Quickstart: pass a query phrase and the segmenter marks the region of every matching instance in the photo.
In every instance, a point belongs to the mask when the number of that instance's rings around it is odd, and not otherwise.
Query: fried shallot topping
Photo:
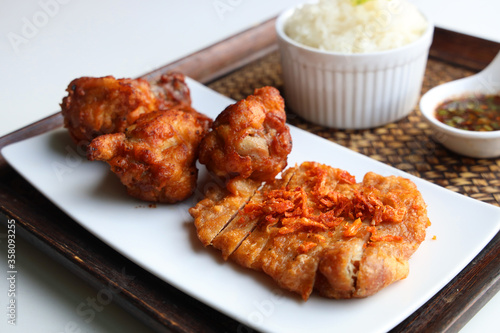
[[[302,186],[290,188],[267,191],[263,193],[264,201],[249,204],[243,209],[247,219],[259,218],[260,224],[279,227],[279,234],[286,234],[300,230],[312,232],[323,231],[334,228],[346,220],[355,220],[343,234],[347,237],[356,235],[356,231],[361,227],[363,221],[369,221],[370,225],[375,226],[383,222],[392,223],[400,223],[404,219],[407,209],[405,203],[395,195],[389,194],[382,196],[379,190],[372,186],[360,186],[354,189],[351,197],[338,191],[325,191],[325,183],[327,175],[323,169],[318,168],[311,171],[316,174],[310,174],[308,178],[315,183],[307,185],[313,190],[308,193]],[[347,184],[352,185],[356,184],[355,177],[343,170],[339,170],[339,184]]]

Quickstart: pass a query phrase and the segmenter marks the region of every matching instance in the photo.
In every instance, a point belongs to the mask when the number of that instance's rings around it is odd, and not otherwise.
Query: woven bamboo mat
[[[288,123],[296,126],[404,171],[454,191],[500,207],[500,159],[474,159],[461,156],[449,151],[431,138],[432,131],[423,119],[417,106],[409,116],[397,122],[378,128],[366,130],[335,130],[313,124],[290,112],[287,113]],[[211,83],[209,87],[223,94],[236,100],[241,99],[252,93],[255,88],[270,85],[282,90],[283,86],[279,54],[275,52]],[[430,59],[427,66],[422,93],[439,84],[474,74],[470,70],[445,63],[438,60]]]

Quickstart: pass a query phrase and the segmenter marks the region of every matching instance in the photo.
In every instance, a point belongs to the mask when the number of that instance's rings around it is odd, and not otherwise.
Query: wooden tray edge
[[[277,49],[274,27],[275,18],[228,39],[144,75],[142,77],[150,80],[154,80],[163,73],[170,71],[180,71],[193,78],[203,83],[209,82],[259,58],[264,55]],[[494,57],[500,49],[500,44],[437,28],[430,55],[443,61],[477,70],[484,68]],[[441,323],[440,331],[454,331],[464,325],[500,288],[498,277],[492,284],[484,285],[480,293],[473,294],[465,308],[454,308],[462,314],[458,316],[448,315],[448,319]],[[40,121],[0,138],[0,149],[7,145],[45,132],[61,126],[63,121],[59,112]],[[60,262],[67,266],[79,276],[87,280],[97,288],[110,281],[108,277],[101,275],[90,274],[85,269],[70,259],[55,258]],[[392,331],[415,331],[423,326],[414,324],[416,316],[433,313],[432,306],[426,307],[432,300],[425,305]],[[37,247],[46,247],[45,251],[50,255],[50,244],[38,237],[35,231],[26,229],[24,234],[25,238]],[[498,254],[498,234],[489,245],[492,249],[485,248],[475,260],[482,260],[486,257],[491,258],[491,253]],[[470,263],[455,279],[467,277],[471,274]],[[474,52],[463,53],[462,45],[474,45]],[[8,202],[1,205],[1,210],[6,214],[10,214]],[[452,292],[453,281],[442,290]],[[0,168],[7,167],[4,159],[0,155]],[[118,303],[129,310],[129,304]],[[142,320],[148,321],[148,317],[141,317]],[[442,297],[442,291],[435,296]],[[160,328],[153,322],[155,329]],[[18,216],[21,222],[23,216]],[[53,253],[56,257],[61,254]]]

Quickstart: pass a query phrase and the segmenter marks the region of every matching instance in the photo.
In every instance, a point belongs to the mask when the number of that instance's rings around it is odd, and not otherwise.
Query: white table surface
[[[85,75],[92,76],[113,75],[117,77],[136,77],[205,47],[272,17],[285,8],[303,0],[193,0],[185,1],[163,0],[88,1],[66,0],[0,0],[0,74],[3,79],[0,83],[0,137],[57,112],[67,84],[74,78]],[[150,332],[146,327],[113,303],[98,308],[91,320],[81,312],[89,307],[80,307],[99,293],[84,282],[18,237],[16,244],[18,266],[17,285],[18,291],[17,326],[8,325],[6,316],[0,317],[0,332]],[[412,0],[440,27],[500,42],[500,0]],[[500,309],[500,295],[496,295],[460,332],[488,332],[498,328]],[[0,227],[0,270],[7,271],[6,228]],[[3,277],[0,281],[0,306],[6,306],[8,285]]]

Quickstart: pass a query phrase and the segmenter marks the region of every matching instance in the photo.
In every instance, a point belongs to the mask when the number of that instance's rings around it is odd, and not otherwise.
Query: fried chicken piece
[[[221,251],[224,258],[228,258],[243,266],[264,272],[273,278],[281,287],[299,294],[306,301],[314,289],[324,296],[332,298],[358,298],[370,296],[392,283],[405,278],[409,272],[408,260],[425,238],[425,230],[430,224],[423,199],[413,182],[398,176],[384,177],[371,172],[366,174],[361,183],[356,183],[355,178],[346,171],[313,162],[305,162],[298,167],[290,168],[283,172],[283,179],[268,183],[252,197],[244,207],[235,212],[222,230],[208,243]],[[190,212],[194,216],[199,237],[205,230],[207,225],[198,220],[205,218],[202,207],[195,206]],[[223,205],[225,198],[221,198],[215,205]]]
[[[208,129],[207,123],[202,122],[194,115],[176,108],[172,108],[167,111],[156,111],[143,115],[132,125],[126,128],[125,133],[106,134],[95,138],[88,147],[87,156],[89,160],[99,160],[108,162],[113,172],[117,174],[131,196],[147,201],[173,203],[184,200],[192,194],[196,186],[198,172],[196,165],[199,144]]]
[[[182,73],[172,72],[171,73],[163,74],[158,81],[153,84],[151,88],[157,99],[161,101],[163,105],[162,108],[167,108],[178,105],[183,104],[189,106],[191,105],[191,101],[190,90],[185,81],[185,77]]]
[[[167,108],[163,107],[160,108],[160,111],[167,111],[167,112],[172,109],[183,112],[188,113],[195,117],[197,122],[205,129],[205,133],[207,133],[211,126],[213,122],[213,120],[209,117],[204,114],[199,112],[191,106],[182,103],[177,105],[171,106]]]
[[[292,147],[292,141],[286,121],[286,115],[284,109],[284,102],[277,89],[270,87],[265,87],[255,90],[254,94],[226,108],[215,120],[210,131],[202,141],[200,149],[200,163],[205,164],[209,171],[225,181],[229,181],[228,190],[235,194],[236,189],[232,186],[233,180],[244,179],[249,179],[260,182],[274,179],[276,175],[286,167],[288,155]]]
[[[141,115],[158,109],[158,103],[156,98],[152,93],[148,82],[144,80],[116,79],[110,75],[102,78],[84,77],[73,80],[67,88],[68,95],[64,98],[61,105],[64,123],[75,143],[80,144],[86,144],[99,135],[103,134],[123,132],[125,128],[133,123]]]
[[[112,76],[96,78],[92,77],[83,77],[73,80],[67,87],[68,96],[64,97],[61,106],[65,126],[76,144],[85,146],[93,139],[101,134],[122,133],[126,127],[132,124],[143,114],[160,109],[166,109],[181,104],[189,108],[191,102],[189,89],[184,81],[184,75],[177,73],[169,73],[161,77],[157,84],[151,87],[149,83],[142,79],[116,79]]]

